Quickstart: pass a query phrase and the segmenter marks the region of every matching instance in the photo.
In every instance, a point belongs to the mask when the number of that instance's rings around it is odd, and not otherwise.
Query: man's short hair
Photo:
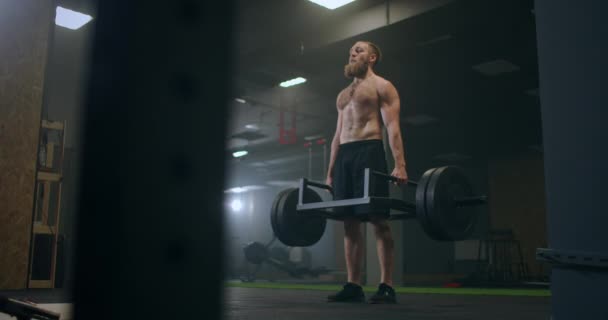
[[[375,61],[374,66],[382,60],[382,54],[380,48],[375,44],[369,41],[365,41],[365,43],[367,43],[371,52],[377,56],[376,63]]]

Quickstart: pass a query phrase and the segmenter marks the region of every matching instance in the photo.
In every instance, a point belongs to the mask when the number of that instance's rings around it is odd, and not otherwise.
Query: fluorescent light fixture
[[[255,124],[249,124],[245,125],[246,130],[257,131],[259,130],[259,126]]]
[[[242,187],[234,187],[236,188],[232,188],[225,191],[225,193],[242,193],[247,191],[247,189]]]
[[[55,20],[55,24],[69,29],[76,30],[78,29],[87,23],[92,20],[92,16],[88,15],[68,9],[58,6],[56,9],[56,16]]]
[[[293,86],[306,82],[306,79],[301,77],[299,77],[280,83],[281,88],[282,87],[289,87]]]
[[[248,154],[248,152],[243,150],[244,151],[237,151],[233,153],[233,157],[236,158],[242,157]]]
[[[242,209],[243,205],[241,201],[238,199],[233,199],[230,205],[233,211],[238,212]]]
[[[243,104],[246,103],[246,100],[245,100],[241,98],[236,98],[234,99],[237,103],[238,102]]]
[[[310,1],[317,4],[332,10],[345,5],[354,1],[356,0],[308,0]]]
[[[325,137],[324,136],[323,134],[316,134],[318,135],[305,136],[304,139],[306,141],[312,141],[317,140]]]
[[[248,186],[236,187],[225,190],[224,193],[232,193],[236,194],[259,190],[265,189],[267,188],[266,186],[258,185],[250,185]]]

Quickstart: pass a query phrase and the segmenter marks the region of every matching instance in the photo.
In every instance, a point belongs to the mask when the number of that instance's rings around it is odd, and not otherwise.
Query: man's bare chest
[[[375,86],[371,85],[367,83],[362,83],[357,85],[353,84],[343,90],[340,96],[338,103],[338,108],[343,109],[349,106],[360,108],[364,108],[377,107],[379,104],[379,97]]]

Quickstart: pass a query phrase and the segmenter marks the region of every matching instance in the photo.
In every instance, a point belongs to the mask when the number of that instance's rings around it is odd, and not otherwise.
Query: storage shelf
[[[42,225],[37,224],[39,225],[34,225],[34,231],[33,229],[34,234],[43,234],[54,235],[58,232],[56,232],[56,228],[52,226]]]
[[[37,175],[37,179],[40,181],[47,181],[56,182],[60,182],[62,178],[62,176],[60,173],[56,173],[41,171],[39,171]]]
[[[46,129],[59,130],[64,130],[64,123],[61,121],[54,121],[42,120],[42,122],[41,127]]]
[[[65,148],[65,129],[66,125],[64,121],[56,121],[42,120],[40,134],[40,151],[37,165],[36,182],[36,191],[34,209],[34,225],[32,229],[32,234],[30,250],[30,271],[28,281],[28,288],[54,288],[56,272],[61,205],[62,183],[63,177],[62,172]]]

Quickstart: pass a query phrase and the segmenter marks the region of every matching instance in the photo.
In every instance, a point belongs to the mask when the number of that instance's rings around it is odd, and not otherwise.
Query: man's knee
[[[344,220],[344,224],[345,236],[348,238],[356,238],[360,237],[361,229],[360,231],[361,226],[361,222],[355,219],[346,219]]]
[[[392,238],[391,229],[387,219],[372,219],[371,222],[373,224],[376,236],[382,238]]]
[[[374,224],[375,228],[375,231],[376,239],[382,243],[383,248],[387,249],[391,249],[394,248],[394,241],[390,227],[388,223],[384,222],[385,223]]]

